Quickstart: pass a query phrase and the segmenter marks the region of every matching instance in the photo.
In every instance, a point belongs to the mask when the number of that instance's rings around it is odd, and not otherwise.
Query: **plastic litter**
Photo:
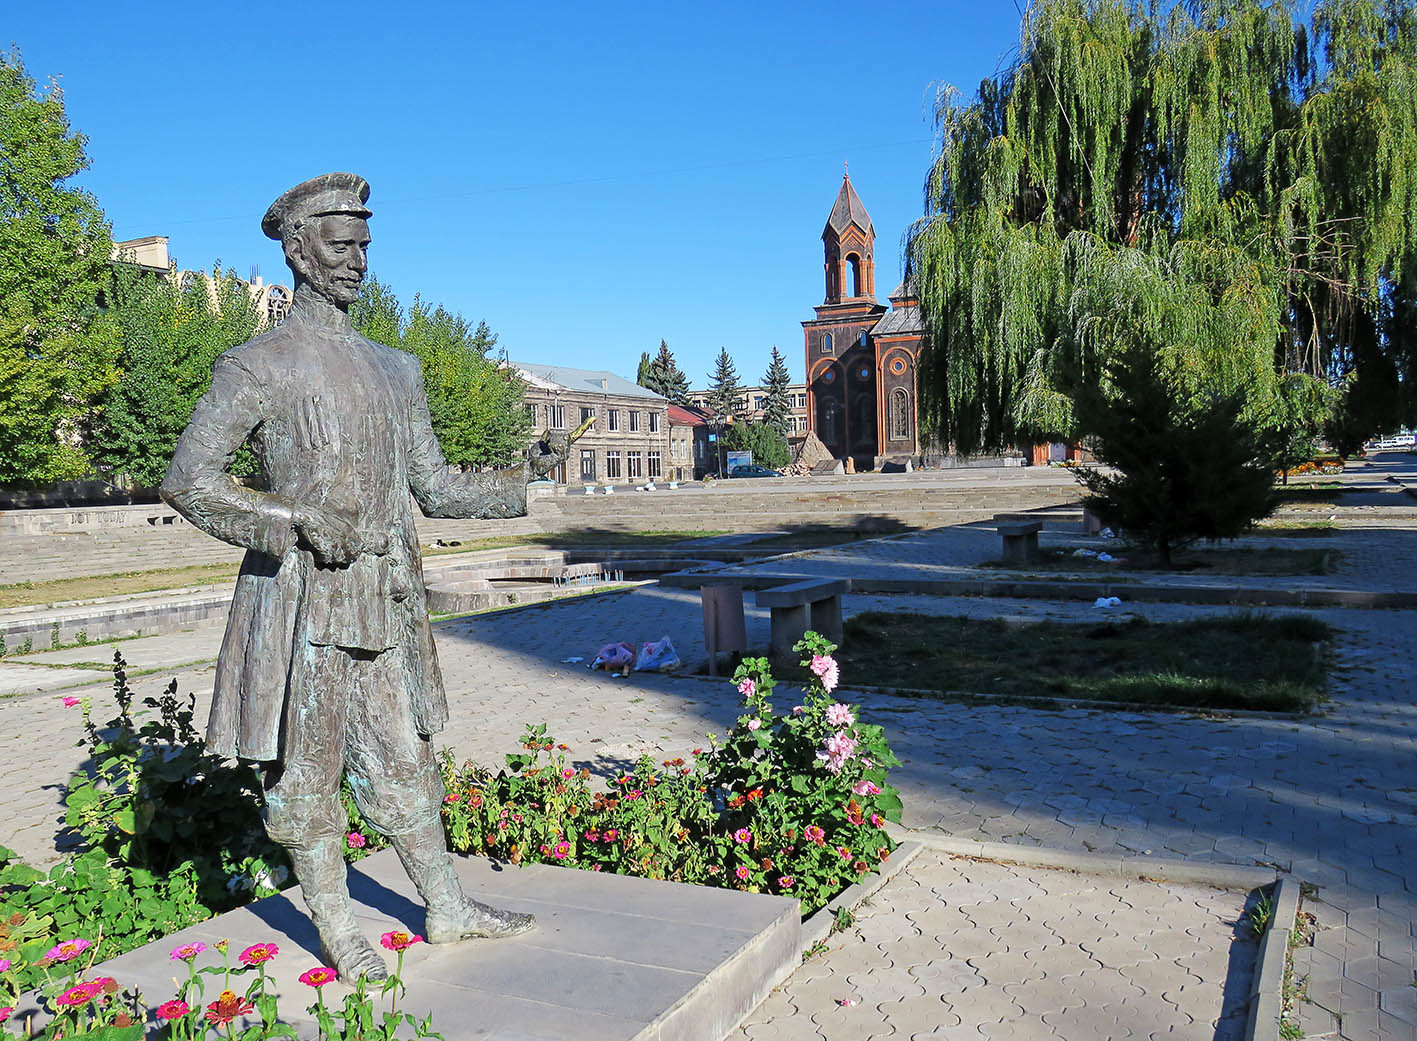
[[[1099,562],[1108,563],[1116,562],[1117,558],[1104,551],[1096,554],[1096,558]]]
[[[643,643],[633,665],[636,671],[666,671],[680,667],[682,663],[669,636],[665,635],[658,641]]]
[[[584,658],[580,656],[573,656],[561,660],[561,664],[575,664],[584,660]]]
[[[1112,539],[1117,537],[1116,532],[1110,527],[1103,527],[1099,533],[1099,537],[1106,539]]]
[[[604,645],[598,652],[589,668],[603,668],[608,671],[623,670],[623,674],[627,674],[636,657],[634,646],[626,641]]]
[[[1122,599],[1115,597],[1100,597],[1096,599],[1093,605],[1094,608],[1114,608],[1122,605]]]
[[[1073,551],[1071,555],[1076,558],[1092,558],[1100,556],[1098,551],[1085,548],[1078,548]]]

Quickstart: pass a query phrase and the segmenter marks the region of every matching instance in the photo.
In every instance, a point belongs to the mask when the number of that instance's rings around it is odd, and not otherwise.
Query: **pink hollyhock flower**
[[[173,999],[158,1006],[155,1010],[155,1014],[159,1019],[168,1021],[178,1019],[188,1014],[191,1010],[190,1005],[179,999]]]
[[[739,865],[735,872],[737,878],[741,881],[746,881],[751,876],[748,867]]]
[[[803,715],[804,710],[804,706],[800,705],[792,707],[791,713],[794,717]]]
[[[423,941],[423,937],[400,931],[390,931],[381,936],[381,945],[392,951],[401,952]]]
[[[804,837],[809,841],[819,845],[825,845],[824,838],[825,834],[824,829],[816,825],[808,825],[804,830]]]
[[[277,945],[268,943],[258,943],[241,952],[238,959],[241,964],[251,966],[258,965],[270,960],[277,955],[279,949]]]
[[[757,718],[749,719],[747,726],[750,731],[755,731],[761,728],[761,720]]]
[[[737,830],[734,834],[734,840],[740,844],[746,844],[750,842],[752,838],[751,830],[745,827]]]
[[[307,970],[298,977],[299,982],[314,988],[319,988],[337,979],[337,971],[332,968],[321,966]]]
[[[754,697],[756,691],[756,684],[754,678],[749,677],[742,680],[737,687],[739,694],[746,698]]]
[[[850,726],[854,720],[850,707],[842,703],[835,703],[827,707],[825,714],[826,719],[829,725],[836,728],[845,728]]]
[[[881,794],[881,790],[878,786],[866,779],[862,779],[855,784],[852,789],[855,794],[864,796]]]
[[[82,938],[75,939],[61,942],[47,951],[45,957],[52,961],[67,962],[76,958],[84,951],[93,946],[91,941]]]
[[[358,832],[351,832],[346,835],[346,842],[349,847],[355,849],[361,849],[367,847],[367,838]]]
[[[843,732],[830,735],[824,742],[824,750],[817,752],[817,759],[823,761],[827,770],[834,774],[840,773],[846,762],[853,757],[856,744],[855,740],[849,735]]]
[[[206,950],[206,944],[200,941],[176,947],[170,954],[170,959],[187,962],[191,962],[201,953]]]
[[[811,671],[821,679],[825,692],[830,693],[837,687],[839,676],[839,670],[838,665],[832,656],[813,655],[810,667]]]

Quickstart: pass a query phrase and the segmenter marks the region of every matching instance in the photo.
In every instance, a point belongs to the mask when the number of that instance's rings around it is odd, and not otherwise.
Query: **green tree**
[[[1092,433],[1088,444],[1104,467],[1079,470],[1078,480],[1089,492],[1083,502],[1107,523],[1124,531],[1128,538],[1153,545],[1164,567],[1171,566],[1173,551],[1199,539],[1216,540],[1235,537],[1274,509],[1273,476],[1253,426],[1241,418],[1245,395],[1199,389],[1180,372],[1181,361],[1167,357],[1139,337],[1108,362],[1103,386],[1081,390],[1075,402],[1080,422]]]
[[[777,346],[773,345],[771,349],[771,360],[763,378],[763,383],[767,391],[763,422],[772,427],[785,437],[789,431],[789,420],[791,408],[791,401],[788,390],[791,381],[790,374],[783,357]]]
[[[710,376],[710,384],[706,399],[708,407],[722,415],[740,419],[744,416],[743,400],[744,394],[733,362],[725,348],[721,348],[716,360],[714,369]]]
[[[208,277],[192,271],[179,278],[175,269],[165,278],[155,277],[130,264],[116,263],[110,293],[110,312],[121,338],[120,377],[101,399],[102,407],[91,438],[93,454],[102,471],[122,483],[150,487],[159,483],[198,399],[210,385],[213,362],[221,353],[254,337],[264,320],[254,299],[232,269],[223,273],[217,264]],[[237,472],[250,472],[253,459],[238,457]]]
[[[89,193],[65,183],[90,165],[85,152],[86,138],[69,126],[63,93],[54,81],[39,89],[17,51],[0,52],[0,484],[34,484],[86,475],[91,467],[83,441],[98,396],[114,380],[117,343],[113,327],[97,306],[110,278],[111,232],[96,201]]]
[[[483,321],[474,327],[465,319],[439,306],[430,306],[416,296],[406,314],[391,289],[372,276],[367,279],[359,300],[350,310],[354,326],[371,339],[414,354],[421,362],[430,417],[448,463],[463,466],[502,466],[521,456],[529,440],[530,420],[523,406],[524,384],[492,354],[498,338]]]
[[[751,451],[755,463],[775,469],[781,469],[791,462],[791,453],[784,434],[777,428],[767,423],[735,422],[727,427],[724,434],[724,446],[726,450]]]
[[[947,90],[936,105],[938,153],[927,182],[926,215],[908,234],[908,272],[919,287],[927,334],[919,381],[924,418],[965,452],[1082,433],[1072,402],[1126,345],[1086,332],[1111,278],[1154,291],[1157,265],[1215,321],[1188,321],[1187,332],[1156,343],[1176,359],[1176,376],[1189,386],[1247,394],[1245,417],[1258,424],[1293,374],[1339,390],[1338,412],[1356,430],[1384,425],[1417,371],[1402,316],[1412,312],[1412,258],[1417,239],[1417,19],[1412,3],[1390,0],[1317,0],[1306,24],[1290,0],[1197,0],[1184,4],[1034,0],[1024,15],[1017,59],[982,85],[972,103]]]
[[[679,405],[687,405],[689,401],[689,381],[679,368],[666,342],[662,338],[658,353],[651,362],[648,353],[642,355],[637,383]]]

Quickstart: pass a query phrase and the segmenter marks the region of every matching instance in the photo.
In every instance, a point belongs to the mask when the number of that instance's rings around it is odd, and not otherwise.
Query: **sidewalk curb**
[[[1274,893],[1274,916],[1261,941],[1250,996],[1250,1007],[1245,1037],[1247,1041],[1279,1041],[1283,1009],[1283,989],[1289,939],[1296,924],[1301,892],[1301,882],[1291,877],[1283,877],[1276,882]]]
[[[804,956],[818,943],[824,941],[831,935],[837,911],[842,908],[854,909],[890,882],[920,854],[924,847],[920,842],[906,838],[892,853],[883,870],[866,881],[853,884],[802,923],[801,942]]]
[[[927,833],[891,825],[886,831],[898,841],[914,841],[930,849],[953,855],[1038,867],[1075,871],[1081,873],[1215,886],[1220,888],[1249,890],[1273,884],[1278,874],[1276,869],[1166,858],[1088,853],[996,842],[983,842]]]

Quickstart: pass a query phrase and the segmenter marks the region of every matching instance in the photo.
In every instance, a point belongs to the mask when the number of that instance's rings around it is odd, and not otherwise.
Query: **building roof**
[[[844,176],[841,188],[831,211],[824,234],[828,231],[835,232],[839,237],[853,223],[869,235],[874,235],[871,219],[849,179],[849,174]]]
[[[925,331],[919,305],[903,305],[897,305],[880,318],[872,330],[872,337],[893,336],[915,334],[921,334]]]
[[[680,426],[693,426],[706,425],[709,411],[691,406],[682,406],[671,403],[667,409],[669,422],[673,425]]]
[[[610,394],[620,396],[637,397],[665,401],[662,397],[643,387],[608,371],[598,370],[585,370],[563,366],[513,360],[508,363],[531,385],[543,389],[562,389],[582,393]]]
[[[891,292],[888,297],[892,302],[899,300],[918,300],[919,295],[913,280],[908,281],[903,280]]]

